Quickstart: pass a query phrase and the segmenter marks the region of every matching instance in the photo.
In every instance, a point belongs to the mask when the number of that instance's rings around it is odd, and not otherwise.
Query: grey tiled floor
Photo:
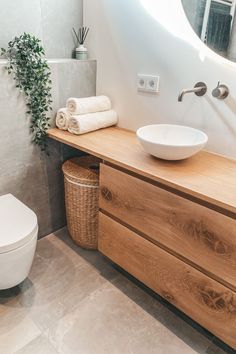
[[[74,354],[185,354],[199,353],[212,354],[234,353],[212,336],[162,300],[157,296],[114,267],[98,253],[81,250],[70,241],[66,230],[64,229],[39,241],[33,267],[29,278],[22,285],[11,290],[0,292],[0,354],[53,354],[57,353]]]

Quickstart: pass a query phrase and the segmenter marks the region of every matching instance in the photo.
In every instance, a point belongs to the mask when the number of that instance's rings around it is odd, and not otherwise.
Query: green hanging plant
[[[52,102],[51,87],[52,82],[50,78],[51,74],[50,68],[47,62],[44,58],[45,53],[40,40],[34,36],[24,33],[22,36],[16,37],[8,43],[8,49],[1,48],[1,56],[3,56],[9,61],[6,67],[8,74],[13,75],[13,78],[16,82],[16,87],[25,94],[27,109],[27,114],[31,116],[30,130],[33,135],[32,141],[41,148],[42,151],[47,150],[47,131],[50,126],[48,112],[53,109],[51,107]]]

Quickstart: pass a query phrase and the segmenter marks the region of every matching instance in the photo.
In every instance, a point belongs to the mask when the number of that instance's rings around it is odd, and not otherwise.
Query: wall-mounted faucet
[[[218,99],[222,99],[220,100],[227,98],[229,94],[229,88],[225,85],[219,83],[221,82],[218,82],[218,84],[216,88],[212,91],[212,96]]]
[[[206,84],[202,82],[198,82],[194,87],[193,89],[185,89],[181,91],[178,97],[178,102],[182,102],[183,100],[183,96],[188,93],[194,93],[198,96],[202,96],[206,94],[207,90],[207,86]]]

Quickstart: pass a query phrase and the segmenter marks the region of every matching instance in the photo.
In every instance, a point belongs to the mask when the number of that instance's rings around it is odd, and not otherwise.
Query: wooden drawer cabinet
[[[79,136],[57,129],[52,129],[48,132],[50,137],[104,160],[106,164],[112,164],[117,170],[102,164],[101,169],[101,183],[100,206],[101,213],[100,220],[99,250],[118,264],[222,339],[236,350],[236,303],[235,299],[236,289],[236,161],[203,151],[189,159],[173,162],[155,159],[145,152],[137,140],[135,133],[116,127],[111,127]],[[127,173],[119,172],[119,168],[124,169]],[[171,188],[173,193],[166,190]],[[138,176],[133,178],[131,174]]]
[[[231,290],[175,257],[107,216],[100,212],[99,250],[114,262],[123,268],[135,277],[187,314],[196,321],[208,329],[214,334],[236,349],[236,294]]]
[[[227,286],[236,292],[236,220],[170,192],[137,178],[108,166],[101,164],[100,197],[100,208],[111,215],[115,216],[122,222],[143,234],[148,238],[165,249]]]

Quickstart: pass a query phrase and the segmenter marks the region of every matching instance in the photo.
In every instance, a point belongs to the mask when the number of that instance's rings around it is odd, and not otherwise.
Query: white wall
[[[194,33],[185,16],[180,0],[84,0],[84,24],[89,25],[91,29],[88,44],[91,57],[98,59],[98,75],[97,94],[105,93],[111,97],[115,107],[120,116],[120,126],[134,130],[143,125],[154,123],[174,123],[183,124],[202,129],[208,134],[209,138],[208,150],[236,158],[236,64],[219,57],[205,47]],[[136,75],[137,73],[156,74],[161,75],[160,94],[154,95],[137,93],[136,86]],[[183,88],[192,88],[197,81],[205,81],[209,87],[209,92],[205,97],[199,98],[192,94],[184,97],[183,103],[177,103],[178,92]],[[211,91],[216,85],[219,80],[229,86],[231,94],[227,100],[221,101],[214,99],[211,95]]]

